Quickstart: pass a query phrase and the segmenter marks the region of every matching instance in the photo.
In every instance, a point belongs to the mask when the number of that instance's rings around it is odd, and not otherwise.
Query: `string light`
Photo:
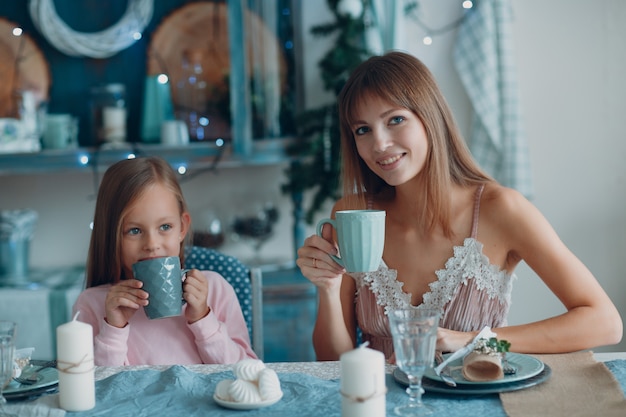
[[[463,21],[467,12],[473,8],[473,2],[469,0],[465,0],[460,4],[464,10],[462,16],[454,21],[439,28],[434,28],[426,24],[419,16],[419,8],[420,4],[419,1],[415,1],[409,4],[405,9],[407,11],[407,15],[413,19],[417,24],[419,26],[425,30],[426,34],[422,40],[423,44],[428,46],[433,44],[433,36],[442,35],[457,28]]]

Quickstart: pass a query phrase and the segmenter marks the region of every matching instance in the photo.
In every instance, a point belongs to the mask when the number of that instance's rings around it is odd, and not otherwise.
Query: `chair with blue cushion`
[[[235,257],[227,255],[213,249],[197,246],[187,247],[185,259],[185,268],[190,269],[207,270],[216,272],[223,276],[231,285],[234,289],[243,313],[249,331],[252,347],[259,358],[263,359],[263,331],[262,308],[262,271],[258,268],[249,268]]]

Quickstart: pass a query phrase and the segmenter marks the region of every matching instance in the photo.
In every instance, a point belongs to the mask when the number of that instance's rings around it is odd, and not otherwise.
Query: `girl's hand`
[[[115,327],[121,328],[125,327],[132,316],[138,309],[148,304],[148,293],[142,290],[143,282],[133,279],[124,280],[112,286],[107,295],[105,301],[105,319],[107,323]]]
[[[193,269],[186,273],[186,278],[183,285],[183,297],[187,303],[187,306],[185,310],[185,316],[189,323],[193,323],[205,317],[210,312],[210,308],[207,306],[208,286],[206,278],[197,269]]]
[[[303,246],[298,249],[298,258],[296,262],[300,269],[303,275],[319,288],[334,289],[338,290],[341,284],[342,275],[346,272],[344,268],[332,259],[329,254],[337,255],[338,251],[336,246],[332,241],[332,233],[330,225],[324,225],[323,234],[323,238],[315,234],[306,239]]]

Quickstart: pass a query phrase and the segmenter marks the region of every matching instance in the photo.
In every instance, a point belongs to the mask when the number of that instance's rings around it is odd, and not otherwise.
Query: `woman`
[[[449,108],[430,71],[416,58],[406,53],[391,52],[383,56],[372,57],[355,70],[340,93],[338,104],[342,141],[343,197],[335,203],[333,210],[372,208],[386,211],[386,231],[383,260],[377,272],[345,275],[345,270],[327,255],[338,253],[330,227],[324,229],[323,238],[315,235],[308,238],[298,252],[297,263],[304,275],[318,287],[319,305],[313,339],[318,360],[337,360],[340,354],[355,347],[358,326],[371,346],[391,357],[393,348],[385,311],[410,305],[437,308],[442,314],[438,336],[438,351],[453,351],[462,347],[485,326],[489,326],[517,352],[552,353],[575,351],[620,342],[622,335],[622,322],[617,310],[592,274],[561,241],[543,215],[517,191],[501,186],[477,166],[462,139]],[[568,310],[562,315],[518,326],[507,326],[514,269],[523,260],[535,271]]]

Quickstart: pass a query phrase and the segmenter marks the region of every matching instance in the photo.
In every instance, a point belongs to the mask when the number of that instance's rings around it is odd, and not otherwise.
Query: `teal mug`
[[[149,304],[143,308],[149,319],[154,319],[178,316],[181,315],[183,302],[183,292],[182,288],[184,275],[190,270],[185,269],[181,269],[180,260],[179,256],[171,256],[148,259],[136,263],[132,266],[134,278],[144,283],[142,289],[149,294]]]
[[[44,128],[41,140],[44,149],[57,149],[76,148],[78,145],[78,118],[69,114],[47,114],[45,117]]]
[[[321,237],[324,224],[328,223],[336,230],[340,257],[331,255],[332,258],[349,272],[367,272],[376,271],[381,263],[384,245],[385,233],[385,220],[386,212],[382,210],[345,210],[335,212],[335,219],[325,218],[318,222],[316,232]]]

